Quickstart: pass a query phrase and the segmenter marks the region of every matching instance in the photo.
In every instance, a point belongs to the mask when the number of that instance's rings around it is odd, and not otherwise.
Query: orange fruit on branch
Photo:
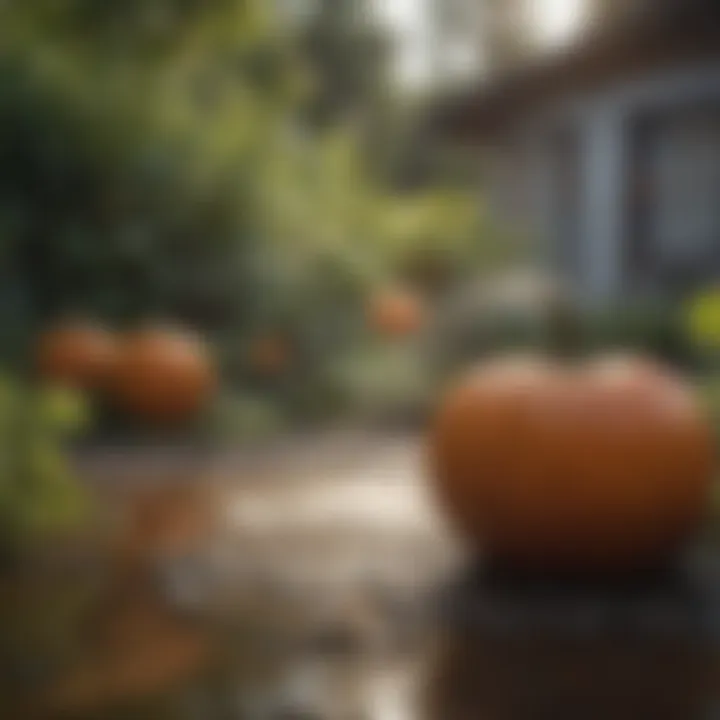
[[[369,325],[379,334],[388,337],[402,338],[416,333],[421,327],[424,321],[424,309],[421,300],[414,292],[401,288],[391,288],[377,293],[371,298],[368,310]]]
[[[287,369],[290,361],[290,353],[288,345],[282,335],[268,334],[257,338],[251,343],[248,357],[251,368],[257,373],[267,377],[279,375]]]

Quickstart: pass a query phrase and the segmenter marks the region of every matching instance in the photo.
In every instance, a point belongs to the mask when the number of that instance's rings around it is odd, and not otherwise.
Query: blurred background
[[[424,588],[450,565],[455,552],[423,501],[420,435],[446,384],[467,364],[500,351],[529,347],[575,356],[612,348],[650,353],[693,377],[711,408],[720,402],[715,373],[720,331],[720,7],[711,0],[6,0],[0,7],[0,708],[3,717],[274,718],[420,718],[406,684],[420,681]],[[479,717],[481,711],[452,715],[446,700],[428,718]],[[331,662],[323,671],[307,659],[307,648]],[[326,710],[307,710],[319,696]]]

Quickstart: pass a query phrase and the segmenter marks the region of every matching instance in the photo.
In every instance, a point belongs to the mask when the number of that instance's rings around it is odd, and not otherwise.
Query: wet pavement
[[[58,652],[61,657],[43,681],[30,686],[30,702],[17,705],[21,717],[94,717],[251,718],[318,718],[358,720],[365,718],[413,718],[435,589],[455,553],[426,493],[419,440],[337,433],[331,437],[293,439],[269,448],[211,454],[172,449],[98,450],[81,458],[78,466],[97,498],[106,546],[80,547],[103,577],[93,576],[94,594],[73,616],[75,637]],[[53,584],[27,585],[26,592],[39,600],[35,616],[70,590],[67,569],[55,570]]]
[[[225,636],[226,667],[235,667],[237,716],[255,718],[401,719],[419,717],[418,698],[437,585],[453,563],[456,553],[433,508],[424,480],[420,444],[416,439],[358,438],[283,449],[267,459],[251,459],[240,481],[228,475],[226,461],[216,464],[218,525],[194,563],[187,557],[165,567],[171,601],[190,611],[194,608],[212,620]]]
[[[84,631],[81,649],[44,690],[41,701],[11,717],[132,718],[194,720],[515,720],[601,718],[690,720],[720,717],[720,666],[712,623],[717,605],[709,586],[674,578],[622,590],[532,587],[508,584],[466,564],[434,508],[424,481],[422,442],[417,438],[346,434],[292,440],[279,445],[215,456],[181,455],[173,452],[97,454],[85,459],[84,470],[107,508],[114,510],[123,541],[113,546],[113,565],[100,600],[92,602],[92,622]],[[716,570],[703,570],[698,577],[716,579]]]

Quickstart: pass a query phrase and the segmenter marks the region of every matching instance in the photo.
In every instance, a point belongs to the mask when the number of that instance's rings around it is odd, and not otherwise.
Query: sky
[[[540,41],[551,45],[561,43],[571,38],[573,34],[581,25],[586,3],[582,0],[532,0],[531,11],[537,28]]]
[[[432,29],[425,0],[375,0],[379,13],[395,31],[398,40],[397,75],[400,82],[409,85],[421,84],[429,77],[432,61]],[[549,47],[558,46],[569,40],[582,23],[586,0],[528,0],[528,9],[532,23],[536,29],[538,43]],[[469,48],[458,48],[457,66],[470,65],[473,60]]]

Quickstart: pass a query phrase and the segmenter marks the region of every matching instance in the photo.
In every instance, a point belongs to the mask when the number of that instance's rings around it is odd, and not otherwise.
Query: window
[[[643,118],[635,125],[633,141],[633,193],[631,199],[632,224],[632,264],[634,279],[673,285],[693,284],[706,279],[720,268],[720,113],[720,105],[686,109]]]

